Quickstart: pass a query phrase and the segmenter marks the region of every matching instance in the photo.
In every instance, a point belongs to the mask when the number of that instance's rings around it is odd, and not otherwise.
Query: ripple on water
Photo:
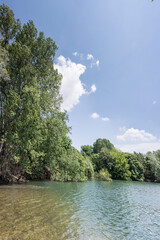
[[[36,240],[42,239],[47,240],[53,239],[57,240],[76,239],[82,239],[86,240],[90,239],[127,240],[160,240],[160,184],[143,183],[116,181],[110,183],[98,181],[89,181],[84,183],[67,183],[45,182],[34,182],[22,185],[0,186],[0,239],[7,240],[25,239]]]

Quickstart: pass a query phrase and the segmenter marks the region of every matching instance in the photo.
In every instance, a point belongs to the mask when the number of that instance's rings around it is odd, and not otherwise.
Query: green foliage
[[[90,145],[85,145],[81,146],[81,154],[84,156],[91,156],[93,152],[93,147]]]
[[[113,159],[113,163],[112,172],[111,170],[112,177],[113,179],[128,180],[130,179],[131,173],[129,170],[129,165],[125,157],[125,154],[121,152],[115,151],[114,150],[111,154]]]
[[[52,175],[52,179],[54,180],[61,181],[82,181],[87,180],[87,179],[92,177],[93,173],[93,169],[92,165],[89,160],[84,158],[75,148],[71,147],[63,156],[61,156],[57,162],[57,164],[54,171]]]
[[[112,178],[111,180],[110,175],[107,169],[102,169],[96,174],[96,178],[103,181],[112,181]]]
[[[7,6],[4,4],[0,6],[0,33],[3,37],[2,45],[4,46],[5,45],[11,40],[13,39],[16,33],[20,27],[20,24],[19,19],[15,20],[13,11]]]
[[[94,170],[98,173],[97,177],[105,180],[110,178],[110,173],[114,179],[124,179],[141,180],[145,179],[153,181],[160,181],[160,150],[152,153],[148,152],[146,157],[139,153],[130,154],[126,154],[116,151],[113,144],[107,139],[98,139],[94,142],[93,147],[89,145],[83,145],[80,153],[71,146],[71,141],[68,136],[70,129],[67,125],[68,117],[66,113],[60,111],[60,106],[62,102],[62,97],[60,96],[61,76],[54,68],[54,58],[57,47],[54,41],[50,38],[46,38],[43,32],[38,32],[32,20],[22,25],[19,19],[15,20],[13,11],[4,4],[0,6],[0,109],[0,180],[4,180],[9,173],[27,177],[31,179],[40,179],[51,178],[60,181],[83,181],[94,176]]]
[[[145,164],[144,167],[145,169],[144,174],[146,179],[149,179],[153,181],[158,180],[160,180],[160,166],[159,155],[159,151],[153,153],[149,152],[146,155],[146,156],[144,164]]]
[[[3,40],[1,37],[0,42],[0,84],[3,85],[5,84],[8,78],[7,66],[8,58],[8,53],[5,48],[2,47],[2,44]]]
[[[102,148],[99,154],[102,164],[103,164],[103,168],[107,168],[109,172],[111,172],[113,167],[113,158],[111,153],[108,148]]]
[[[23,174],[27,174],[32,178],[40,178],[46,165],[53,170],[61,156],[70,148],[71,142],[67,136],[69,129],[66,123],[68,119],[66,113],[60,112],[60,106],[62,99],[59,93],[61,82],[61,76],[54,68],[53,61],[57,47],[52,39],[46,38],[42,32],[39,33],[31,20],[22,26],[19,20],[15,20],[13,12],[5,5],[0,5],[0,32],[3,37],[0,42],[0,58],[1,62],[0,67],[1,72],[0,79],[0,103],[1,107],[0,118],[0,159],[3,179],[7,171],[12,171],[16,169]]]
[[[159,163],[160,161],[160,150],[156,150],[158,151],[154,151],[153,153]]]
[[[138,158],[136,154],[131,154],[127,153],[126,152],[125,157],[127,160],[129,165],[129,169],[131,173],[131,179],[134,180],[139,181],[143,181],[144,179],[144,170],[143,166],[138,160]]]
[[[94,165],[95,171],[97,172],[101,170],[103,168],[107,168],[109,171],[110,172],[112,168],[113,163],[113,159],[111,154],[109,150],[106,148],[102,148],[98,154],[93,154],[91,158]]]
[[[85,157],[85,175],[88,179],[92,179],[94,175],[94,169],[91,161],[89,157]]]
[[[101,161],[99,154],[93,154],[91,158],[92,163],[95,171],[97,172],[101,169],[103,168],[103,163]]]
[[[109,140],[105,139],[100,139],[100,138],[96,140],[97,141],[93,143],[93,153],[96,154],[100,152],[102,148],[106,148],[111,151],[112,150],[114,149],[114,145],[112,143],[111,144]]]

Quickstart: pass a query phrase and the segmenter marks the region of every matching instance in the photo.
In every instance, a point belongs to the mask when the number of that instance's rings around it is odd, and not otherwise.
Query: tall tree
[[[87,156],[91,156],[93,152],[93,147],[90,145],[82,145],[81,147],[81,151],[82,155]]]
[[[116,151],[114,151],[111,153],[113,160],[113,165],[111,173],[113,178],[115,179],[126,180],[130,179],[131,173],[129,170],[129,166],[128,162],[125,157],[124,153]]]
[[[108,140],[106,139],[102,139],[100,138],[96,140],[93,144],[93,153],[99,153],[100,152],[102,148],[106,148],[111,151],[112,150],[114,149],[114,145]]]
[[[1,76],[0,89],[0,99],[1,111],[0,130],[1,134],[0,138],[1,154],[0,158],[2,178],[5,178],[7,171],[13,172],[18,170],[24,174],[35,175],[39,177],[43,170],[44,166],[48,165],[49,167],[55,165],[54,163],[63,152],[67,149],[70,144],[67,134],[69,129],[66,124],[67,118],[66,113],[60,113],[60,106],[62,99],[59,92],[61,83],[61,76],[54,68],[53,61],[57,47],[54,41],[50,38],[45,38],[43,32],[39,33],[31,20],[22,26],[19,20],[15,20],[13,11],[5,5],[0,5],[0,32],[2,36],[1,43],[2,52],[9,57],[7,62],[1,53],[2,62],[1,67],[3,71]]]
[[[143,166],[140,162],[139,160],[138,162],[138,156],[135,154],[125,153],[125,157],[127,160],[129,165],[129,169],[131,173],[131,178],[132,180],[141,181],[144,179],[144,170]]]

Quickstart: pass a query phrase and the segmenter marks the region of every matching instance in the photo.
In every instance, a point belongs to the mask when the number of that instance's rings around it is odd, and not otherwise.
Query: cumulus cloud
[[[111,120],[107,117],[102,117],[101,120],[104,121],[108,121]]]
[[[133,153],[134,151],[137,152],[145,153],[149,151],[154,151],[158,149],[160,149],[160,140],[156,137],[150,133],[149,133],[144,130],[142,130],[131,128],[124,131],[126,132],[122,135],[117,136],[117,140],[124,142],[124,144],[115,145],[117,146],[115,147],[121,150],[121,151],[126,152]],[[123,131],[123,126],[122,129]]]
[[[70,59],[67,59],[63,56],[59,56],[57,60],[57,64],[55,64],[55,68],[59,71],[58,72],[62,74],[63,78],[62,77],[62,82],[60,90],[60,92],[63,98],[63,102],[61,108],[63,112],[63,110],[70,111],[77,103],[78,105],[81,96],[85,94],[89,94],[88,95],[95,92],[96,91],[96,87],[94,83],[91,87],[91,88],[90,92],[86,91],[86,90],[83,83],[82,83],[80,78],[82,74],[84,74],[86,70],[86,66],[72,62]]]
[[[145,154],[146,153],[149,151],[155,151],[159,149],[160,149],[160,141],[155,141],[157,142],[142,143],[132,144],[116,145],[116,148],[122,150],[120,151],[131,153],[136,152],[140,152]]]
[[[66,57],[60,56],[59,56],[57,60],[57,64],[55,64],[55,68],[61,73],[63,77],[60,92],[63,96],[63,100],[62,107],[61,105],[62,110],[70,111],[75,105],[79,103],[79,100],[82,95],[86,93],[86,91],[80,79],[80,76],[85,73],[86,68],[87,67],[81,64],[77,64],[73,62],[69,59],[64,58]]]
[[[117,139],[121,141],[136,141],[147,142],[156,140],[156,137],[152,135],[152,134],[145,131],[146,130],[142,130],[131,128],[127,130],[126,130],[124,134],[122,135],[117,136]]]
[[[92,114],[91,117],[91,118],[96,119],[100,117],[98,113],[97,114],[96,112]]]

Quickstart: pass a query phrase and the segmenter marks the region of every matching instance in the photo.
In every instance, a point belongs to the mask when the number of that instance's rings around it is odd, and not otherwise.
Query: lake
[[[112,240],[137,240],[141,239],[146,240],[160,240],[160,184],[135,182],[115,181],[110,182],[96,181],[90,181],[77,183],[73,182],[64,183],[45,181],[43,182],[34,182],[18,185],[4,185],[0,186],[0,240],[21,240],[25,239],[30,240],[58,240],[73,239],[77,240],[81,239],[88,240],[90,239],[99,240],[107,239]]]

